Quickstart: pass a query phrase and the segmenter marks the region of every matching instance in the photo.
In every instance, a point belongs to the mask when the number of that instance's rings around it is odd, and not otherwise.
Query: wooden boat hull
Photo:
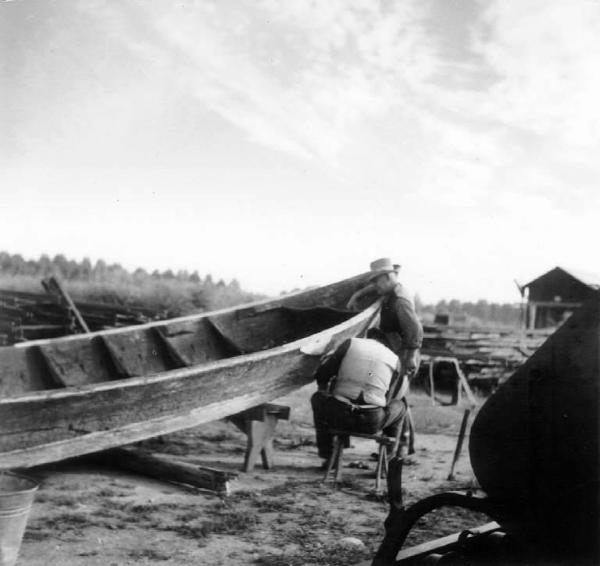
[[[560,558],[571,557],[570,563],[586,563],[598,559],[600,493],[600,297],[587,303],[558,329],[521,368],[516,371],[483,406],[473,424],[469,447],[473,470],[482,487],[497,505],[498,515],[494,518],[518,535],[534,540]]]
[[[65,387],[27,392],[19,391],[0,400],[0,469],[28,467],[101,450],[172,432],[222,418],[255,405],[278,398],[310,382],[323,352],[367,329],[379,311],[376,303],[356,315],[317,310],[340,306],[365,279],[358,277],[332,286],[246,307],[127,329],[32,343],[16,352],[15,347],[4,349],[6,361],[21,360],[19,368],[12,373],[31,383],[50,379],[69,383]],[[293,327],[305,334],[310,331],[311,320],[324,316],[321,327],[329,320],[345,320],[296,340],[270,348],[181,367],[122,378],[118,375],[106,376],[106,367],[95,359],[103,347],[122,370],[144,372],[144,364],[173,363],[173,357],[163,351],[163,360],[143,361],[140,353],[149,348],[158,359],[159,352],[149,338],[156,338],[157,327],[172,337],[171,348],[176,346],[181,366],[193,350],[185,347],[190,336],[178,332],[182,327],[199,329],[208,319],[211,325],[228,334],[225,343],[240,349],[256,347],[262,326],[254,321],[266,320],[279,332],[278,339]],[[37,377],[23,375],[26,369],[37,364],[46,365],[46,374],[38,372]],[[97,369],[97,376],[76,367],[77,363],[84,367]],[[281,316],[287,320],[292,317],[291,327],[281,323]],[[9,390],[12,386],[4,379],[4,389]],[[119,351],[120,340],[128,346]],[[4,358],[0,350],[0,366]],[[204,353],[194,351],[197,358]],[[86,357],[80,353],[87,348]]]

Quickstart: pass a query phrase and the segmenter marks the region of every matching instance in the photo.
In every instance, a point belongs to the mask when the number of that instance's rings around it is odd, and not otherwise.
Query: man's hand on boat
[[[408,349],[403,353],[402,358],[402,366],[404,373],[411,377],[415,374],[419,365],[419,349]]]

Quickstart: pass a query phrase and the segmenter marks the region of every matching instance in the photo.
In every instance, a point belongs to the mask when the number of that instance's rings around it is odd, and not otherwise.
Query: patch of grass
[[[144,530],[151,529],[168,532],[173,532],[180,536],[201,541],[212,534],[219,534],[238,535],[252,529],[258,522],[255,511],[245,508],[239,509],[229,503],[218,503],[202,511],[194,504],[159,503],[155,504],[137,504],[114,502],[111,507],[97,510],[88,520],[86,526],[96,526],[111,529],[136,527]]]
[[[52,521],[55,526],[61,529],[77,529],[88,526],[92,523],[92,517],[88,513],[76,512],[71,513],[65,512],[53,516]]]
[[[253,528],[258,523],[258,519],[254,513],[250,510],[239,510],[230,508],[223,511],[214,519],[209,523],[210,527],[208,531],[212,534],[224,534],[233,535],[242,533]]]
[[[364,486],[360,479],[355,477],[347,476],[343,478],[333,486],[340,490],[348,490],[358,492],[364,492]]]
[[[135,486],[133,484],[124,482],[116,479],[111,479],[109,483],[111,486],[123,489],[133,489]]]
[[[435,475],[433,474],[425,474],[419,477],[419,479],[420,481],[425,482],[429,482],[435,479]]]
[[[279,450],[295,450],[304,447],[312,446],[316,446],[316,443],[313,437],[303,435],[299,436],[293,435],[289,440],[285,440],[280,438],[275,438],[274,443],[275,447]]]
[[[163,561],[169,560],[170,556],[167,554],[157,550],[149,548],[145,548],[143,549],[135,549],[128,552],[128,557],[138,560]]]
[[[37,528],[31,525],[29,525],[25,531],[23,539],[26,541],[33,541],[37,542],[46,540],[54,536],[53,532],[48,530],[44,528]]]
[[[53,486],[56,491],[68,491],[73,493],[78,491],[82,491],[83,490],[83,486],[79,483],[75,482],[66,482],[66,483]]]
[[[126,494],[122,491],[118,490],[108,487],[104,487],[94,494],[99,497],[121,497],[125,495]]]
[[[198,434],[197,439],[212,442],[220,442],[232,440],[238,440],[241,436],[229,431],[221,431],[212,433],[208,432],[203,434],[202,433]]]
[[[388,499],[388,497],[387,490],[380,493],[375,492],[374,488],[373,490],[368,492],[365,496],[365,499],[376,502],[387,503]]]
[[[273,495],[270,493],[265,493],[270,490],[265,490],[260,492],[248,491],[239,491],[229,498],[229,505],[233,506],[246,503],[252,506],[258,513],[269,513],[273,512],[286,513],[294,513],[297,509],[297,505],[292,491],[285,494],[279,494]]]
[[[328,566],[346,566],[362,559],[366,559],[372,557],[372,551],[366,547],[362,550],[354,548],[346,548],[335,545],[324,545],[317,543],[314,543],[304,546],[300,549],[291,553],[269,554],[259,557],[254,563],[261,566],[307,566],[311,565]]]
[[[51,498],[51,497],[50,493],[40,491],[36,493],[35,498],[35,502],[38,503],[44,503],[48,502]]]
[[[119,511],[115,512],[115,509],[108,507],[102,507],[94,510],[94,517],[106,519],[107,518],[118,518],[120,515]]]
[[[76,507],[79,503],[79,499],[77,496],[69,495],[54,495],[48,496],[47,501],[49,503],[56,506],[71,507]]]

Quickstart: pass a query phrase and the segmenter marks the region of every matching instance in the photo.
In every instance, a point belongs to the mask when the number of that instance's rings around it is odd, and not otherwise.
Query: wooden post
[[[460,383],[461,383],[473,409],[477,404],[477,402],[469,385],[465,375],[460,367],[458,360],[454,357],[454,362]]]
[[[450,481],[454,480],[454,470],[459,458],[462,448],[466,431],[467,425],[469,419],[470,413],[470,409],[466,409],[462,419],[461,426],[458,438],[457,443],[452,462],[450,472],[447,479]]]
[[[432,403],[435,407],[435,396],[434,373],[434,367],[436,359],[435,357],[430,359],[429,368],[429,381],[430,395]]]
[[[70,296],[56,277],[52,276],[47,279],[41,281],[45,289],[49,292],[57,295],[66,302],[67,306],[74,316],[81,329],[86,333],[91,332],[83,317]]]
[[[528,308],[529,317],[528,318],[528,329],[531,330],[535,329],[536,317],[537,306],[534,302],[530,302]]]
[[[332,451],[330,456],[328,460],[323,481],[327,481],[334,468],[338,455],[339,448],[342,441],[339,436],[340,435],[334,434],[332,440]]]

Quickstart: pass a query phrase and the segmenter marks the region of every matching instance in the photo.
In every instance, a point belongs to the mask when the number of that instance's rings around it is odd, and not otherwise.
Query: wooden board
[[[12,347],[0,348],[2,352],[2,361],[0,373],[0,399],[16,396],[30,391],[47,389],[56,386],[38,349],[34,348],[28,349],[21,349]]]
[[[116,448],[97,455],[103,461],[115,467],[164,481],[188,485],[212,491],[226,496],[229,492],[229,482],[237,476],[237,474],[197,465],[181,461],[171,455],[161,455],[134,448]]]
[[[54,374],[54,380],[67,387],[76,387],[88,384],[115,380],[119,375],[107,354],[104,342],[97,336],[97,338],[83,342],[76,348],[59,341],[40,346],[39,350],[50,372]]]

